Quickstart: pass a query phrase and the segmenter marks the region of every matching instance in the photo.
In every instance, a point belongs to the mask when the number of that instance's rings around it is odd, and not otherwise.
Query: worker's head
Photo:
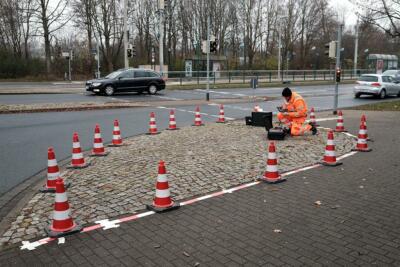
[[[282,96],[284,97],[287,102],[289,102],[292,95],[292,90],[291,92],[290,88],[286,87],[287,88],[284,88],[282,92]]]

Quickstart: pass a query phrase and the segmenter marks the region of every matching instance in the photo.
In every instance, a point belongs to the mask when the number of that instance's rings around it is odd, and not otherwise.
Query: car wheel
[[[156,85],[153,84],[149,86],[148,91],[149,94],[153,95],[157,93],[157,89]]]
[[[104,91],[107,96],[112,96],[114,93],[114,88],[110,85],[106,86],[106,87]]]
[[[386,90],[384,89],[382,89],[379,95],[379,98],[382,99],[386,98]]]
[[[361,94],[359,93],[357,93],[353,96],[356,98],[360,98]]]

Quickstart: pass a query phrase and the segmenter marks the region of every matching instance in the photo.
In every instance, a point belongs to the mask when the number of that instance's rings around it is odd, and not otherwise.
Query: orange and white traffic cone
[[[56,188],[54,209],[52,217],[52,222],[49,227],[45,229],[46,233],[51,237],[60,237],[72,234],[78,232],[80,232],[82,228],[74,222],[71,216],[70,205],[69,207],[68,199],[63,180],[60,177],[56,182]]]
[[[334,133],[331,129],[328,133],[327,139],[327,143],[324,156],[322,161],[320,162],[322,165],[329,166],[337,166],[342,164],[342,162],[337,162],[336,157],[335,148],[334,137]]]
[[[169,121],[169,128],[168,126],[167,130],[177,130],[180,128],[177,128],[175,118],[175,114],[173,109],[170,110]]]
[[[48,147],[48,161],[47,176],[47,180],[45,185],[40,190],[40,192],[45,193],[54,193],[56,189],[56,182],[58,178],[61,178],[59,169],[57,161],[55,155],[55,153],[52,147]],[[67,187],[70,185],[68,184],[65,186]]]
[[[112,143],[108,146],[113,147],[118,147],[123,145],[120,129],[119,125],[119,121],[118,120],[114,120],[113,134]]]
[[[335,132],[346,132],[345,128],[344,127],[344,123],[342,111],[339,110],[338,113],[337,126],[336,124]]]
[[[312,106],[310,113],[310,123],[315,126],[319,126],[316,121],[315,112],[314,114],[314,109]]]
[[[147,208],[156,212],[162,212],[170,210],[179,208],[180,204],[177,202],[175,202],[171,199],[170,194],[168,179],[167,177],[165,164],[163,160],[159,162],[158,170],[158,174],[156,186],[156,194],[152,204],[151,205],[147,205]]]
[[[94,140],[92,152],[91,156],[107,156],[108,154],[108,152],[106,152],[104,147],[103,142],[101,135],[100,126],[97,124],[96,123],[94,135]]]
[[[73,137],[73,141],[72,156],[71,165],[67,168],[84,168],[90,165],[89,163],[86,163],[84,158],[83,155],[80,144],[79,139],[78,133],[74,132]]]
[[[201,118],[200,109],[198,105],[196,108],[195,114],[195,118],[194,123],[192,126],[204,126],[204,124],[202,122]]]
[[[221,104],[220,106],[219,117],[217,121],[217,123],[225,123],[224,108],[225,107]]]
[[[279,173],[278,168],[278,163],[275,144],[274,142],[270,142],[269,145],[267,162],[266,163],[267,166],[264,175],[259,179],[262,181],[272,184],[279,183],[285,181],[286,179],[282,177]]]
[[[368,139],[367,130],[366,126],[365,121],[361,120],[360,127],[357,140],[356,148],[351,150],[354,150],[352,151],[369,152],[373,150],[370,148],[368,148],[367,139]]]
[[[365,123],[364,124],[365,128],[364,132],[365,130],[366,140],[369,141],[373,141],[368,135],[367,127],[366,118],[365,114],[363,114],[361,118],[361,122]]]
[[[149,131],[147,134],[150,135],[160,134],[159,133],[157,130],[155,115],[155,113],[153,112],[150,113]]]

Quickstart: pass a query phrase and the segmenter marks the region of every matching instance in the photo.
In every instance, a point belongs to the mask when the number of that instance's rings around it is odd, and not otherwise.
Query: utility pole
[[[125,68],[129,68],[129,64],[127,52],[128,46],[127,26],[127,0],[124,0],[123,5],[124,5],[123,10],[124,8],[123,15],[123,22],[124,32],[123,36],[124,46],[124,64]]]
[[[163,56],[163,49],[164,29],[163,24],[164,6],[164,0],[159,0],[159,55],[160,73],[162,77],[163,75],[163,67],[164,63]]]
[[[355,27],[355,42],[354,59],[354,74],[355,78],[357,76],[358,60],[358,42],[359,28],[358,30],[359,25],[359,21],[357,18],[357,23]]]
[[[339,24],[338,31],[337,39],[336,54],[336,68],[335,73],[339,68],[340,70],[341,61],[340,57],[341,53],[341,40],[342,34],[343,24]],[[338,104],[338,95],[339,85],[339,81],[336,80],[335,84],[335,88],[334,105],[333,114],[335,115],[337,114]]]
[[[210,17],[208,14],[207,21],[207,43],[206,47],[207,51],[207,86],[206,101],[209,101],[209,90],[210,84],[209,77],[210,53]]]
[[[279,23],[278,41],[278,83],[281,79],[281,31],[280,27],[281,27]]]
[[[69,53],[69,57],[68,61],[69,65],[69,81],[72,81],[71,74],[71,64],[72,50],[70,50]]]

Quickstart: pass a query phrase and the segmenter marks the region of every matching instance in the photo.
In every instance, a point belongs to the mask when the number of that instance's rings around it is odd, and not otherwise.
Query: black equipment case
[[[245,117],[246,121],[246,125],[258,126],[259,127],[265,127],[267,131],[268,130],[271,128],[272,128],[272,112],[252,112],[252,116],[250,117]]]
[[[273,127],[275,128],[266,129],[268,132],[268,139],[271,140],[284,140],[286,134],[282,127]]]

